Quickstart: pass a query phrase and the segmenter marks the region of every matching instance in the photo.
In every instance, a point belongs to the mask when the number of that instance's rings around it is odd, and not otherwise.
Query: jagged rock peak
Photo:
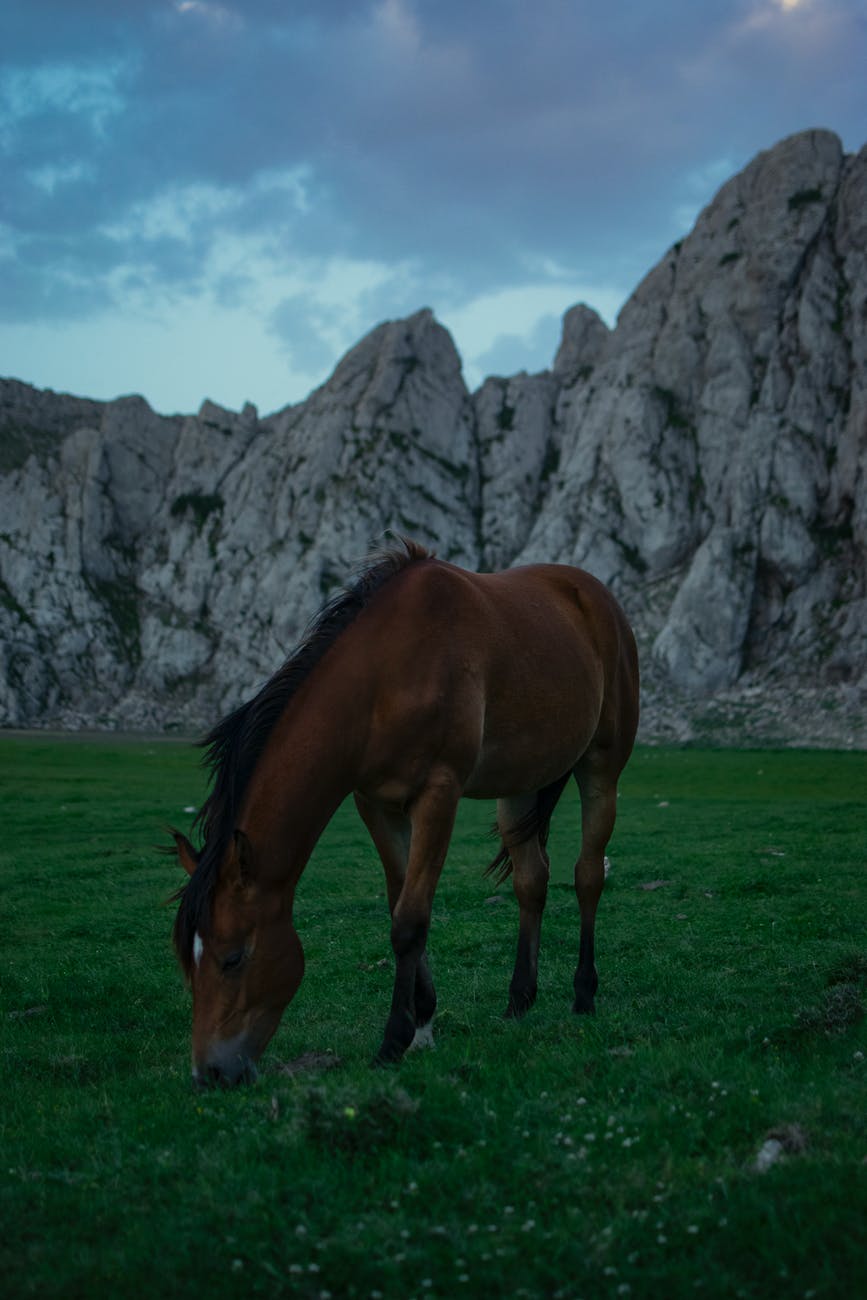
[[[100,404],[0,380],[0,721],[8,725],[38,724],[152,726],[206,724],[244,697],[280,662],[309,617],[387,527],[413,535],[444,557],[477,568],[540,560],[579,563],[616,588],[638,630],[645,682],[644,733],[686,738],[717,699],[763,738],[867,743],[867,315],[867,149],[849,159],[832,133],[813,130],[780,142],[721,188],[688,235],[643,279],[611,330],[585,305],[566,312],[561,344],[550,372],[490,379],[469,395],[452,338],[427,309],[372,329],[308,399],[261,419],[250,403],[238,414],[206,401],[194,417],[160,417],[139,398]]]
[[[377,390],[384,386],[382,397],[386,396],[392,386],[422,363],[446,381],[453,380],[461,375],[461,360],[449,332],[435,318],[431,309],[425,308],[404,319],[383,322],[374,328],[348,352],[338,364],[327,386],[335,385],[354,392],[359,383]]]
[[[584,304],[578,304],[567,310],[563,317],[561,342],[553,363],[553,374],[564,384],[570,384],[578,377],[583,377],[595,366],[607,344],[611,332],[596,311]]]

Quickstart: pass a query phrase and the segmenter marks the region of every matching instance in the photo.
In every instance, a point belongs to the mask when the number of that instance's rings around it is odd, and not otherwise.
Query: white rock
[[[794,740],[867,744],[867,316],[867,150],[846,159],[835,135],[813,130],[780,143],[723,186],[687,236],[640,283],[612,331],[584,305],[565,313],[561,345],[550,373],[489,379],[470,396],[451,337],[426,310],[371,331],[308,400],[261,419],[249,403],[239,415],[206,400],[195,416],[158,417],[140,397],[100,404],[0,380],[0,725],[203,725],[247,695],[277,666],[318,607],[387,528],[411,534],[462,565],[493,568],[535,560],[581,563],[615,588],[636,625],[643,656],[646,733],[686,740],[712,695],[734,715],[751,690],[748,717],[773,733],[775,708],[789,709]]]

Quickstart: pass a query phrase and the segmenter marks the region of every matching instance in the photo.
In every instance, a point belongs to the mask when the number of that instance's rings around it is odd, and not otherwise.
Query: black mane
[[[240,803],[272,729],[291,698],[333,644],[391,577],[411,564],[430,557],[430,552],[410,539],[400,537],[373,555],[354,580],[319,611],[295,650],[255,696],[220,721],[200,743],[206,752],[202,763],[209,769],[211,788],[194,821],[203,842],[195,872],[174,897],[180,900],[173,930],[174,945],[184,969],[189,973],[195,931],[206,932],[213,892],[229,838],[233,834]]]

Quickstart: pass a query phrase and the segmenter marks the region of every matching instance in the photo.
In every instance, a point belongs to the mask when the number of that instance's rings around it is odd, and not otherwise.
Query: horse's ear
[[[192,876],[198,864],[198,856],[195,849],[187,837],[177,830],[172,829],[172,833],[175,843],[179,862],[189,876]]]
[[[237,827],[234,832],[234,859],[238,869],[241,886],[246,887],[253,883],[254,874],[252,845],[247,835]]]

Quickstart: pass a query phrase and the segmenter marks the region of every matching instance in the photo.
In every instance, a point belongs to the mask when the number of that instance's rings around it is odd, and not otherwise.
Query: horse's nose
[[[196,1087],[203,1089],[219,1087],[228,1088],[244,1083],[253,1083],[257,1077],[257,1071],[253,1062],[245,1055],[235,1053],[228,1056],[218,1055],[211,1058],[202,1065],[194,1064],[192,1074],[193,1082]]]

